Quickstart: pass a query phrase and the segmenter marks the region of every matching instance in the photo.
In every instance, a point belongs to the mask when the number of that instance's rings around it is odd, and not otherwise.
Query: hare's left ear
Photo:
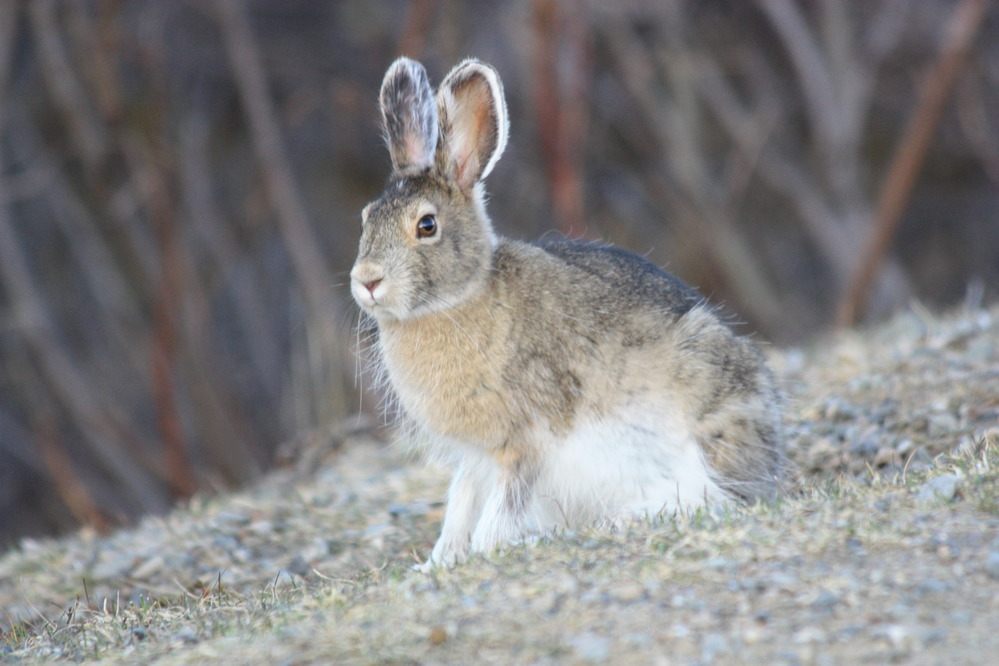
[[[439,87],[437,98],[444,152],[438,159],[444,158],[446,172],[452,176],[462,190],[468,192],[492,170],[506,146],[508,135],[508,119],[502,84],[496,71],[490,66],[470,58],[456,66],[447,76]]]
[[[385,133],[394,171],[398,174],[409,171],[426,169],[433,165],[438,139],[438,120],[435,100],[424,67],[419,63],[408,58],[401,57],[392,64],[384,77],[379,99]]]

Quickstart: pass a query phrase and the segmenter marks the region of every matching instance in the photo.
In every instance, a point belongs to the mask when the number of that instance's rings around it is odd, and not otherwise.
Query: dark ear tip
[[[403,77],[414,80],[418,83],[424,81],[429,83],[427,73],[425,67],[418,61],[409,58],[405,56],[401,56],[392,63],[387,70],[385,76],[386,81],[390,79]]]

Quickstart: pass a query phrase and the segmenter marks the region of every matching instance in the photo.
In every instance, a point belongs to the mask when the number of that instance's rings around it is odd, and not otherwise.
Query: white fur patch
[[[544,452],[527,511],[522,515],[512,514],[503,504],[504,494],[499,467],[492,459],[475,449],[458,449],[461,459],[452,481],[442,533],[431,557],[431,563],[450,564],[463,558],[468,551],[486,551],[530,533],[543,533],[562,526],[573,529],[596,523],[618,523],[630,519],[672,514],[704,506],[724,503],[728,498],[712,478],[699,446],[683,424],[659,407],[638,404],[616,414],[610,419],[581,421],[566,438],[555,438],[543,426],[533,434],[536,439],[534,450]]]

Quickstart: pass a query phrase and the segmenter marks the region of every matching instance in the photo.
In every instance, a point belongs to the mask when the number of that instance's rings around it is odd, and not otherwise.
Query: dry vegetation
[[[647,255],[734,312],[764,339],[794,345],[829,326],[845,293],[849,312],[885,314],[911,299],[951,306],[976,283],[989,303],[997,296],[999,145],[999,8],[986,0],[715,0],[476,0],[340,0],[331,3],[276,0],[5,0],[0,3],[0,544],[77,528],[116,529],[198,493],[239,488],[272,466],[276,445],[309,428],[335,427],[357,409],[351,305],[342,281],[354,257],[361,207],[381,190],[389,167],[377,124],[376,96],[385,67],[401,52],[424,61],[434,81],[469,54],[490,62],[501,71],[513,122],[509,150],[488,183],[491,213],[502,234],[530,239],[557,232],[603,239]]]
[[[695,515],[638,522],[618,533],[587,531],[552,536],[427,576],[409,570],[427,552],[439,526],[445,474],[413,464],[360,429],[307,441],[294,466],[272,474],[251,490],[223,497],[194,497],[187,507],[103,538],[88,530],[60,540],[26,542],[0,559],[0,607],[4,609],[0,662],[200,663],[223,659],[237,663],[789,663],[975,663],[999,649],[999,351],[999,309],[970,309],[938,319],[917,308],[878,330],[839,336],[806,350],[772,354],[788,384],[790,447],[800,472],[787,496],[773,505],[736,509],[719,516]]]
[[[0,0],[0,545],[0,663],[78,662],[149,663],[613,662],[618,663],[976,663],[999,648],[999,314],[995,306],[999,153],[999,67],[996,4],[983,0],[896,2],[496,0],[479,2],[342,0],[338,2]],[[419,58],[437,75],[471,53],[501,69],[514,124],[510,152],[489,183],[492,213],[502,233],[531,239],[551,231],[600,237],[650,256],[744,319],[765,338],[794,345],[829,326],[838,309],[887,313],[914,296],[936,304],[969,296],[962,311],[940,319],[916,305],[886,325],[771,354],[788,387],[787,430],[797,474],[777,504],[635,523],[622,531],[557,534],[429,576],[410,572],[437,537],[447,473],[410,462],[355,408],[375,403],[357,390],[351,309],[339,282],[356,248],[359,210],[381,187],[388,168],[375,120],[377,87],[386,64],[400,52]]]

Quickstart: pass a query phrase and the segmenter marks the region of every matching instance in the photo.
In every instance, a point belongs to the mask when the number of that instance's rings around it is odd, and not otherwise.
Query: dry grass
[[[0,602],[7,617],[0,649],[0,662],[199,663],[223,659],[236,663],[574,663],[579,662],[662,663],[975,663],[999,646],[999,442],[994,427],[999,390],[995,377],[999,312],[938,319],[904,317],[877,333],[827,342],[802,356],[790,353],[780,356],[796,397],[789,410],[793,457],[803,470],[795,488],[778,503],[704,514],[637,522],[619,532],[584,531],[554,535],[427,576],[409,571],[412,563],[427,552],[439,525],[444,473],[404,464],[393,451],[358,440],[308,474],[282,472],[247,494],[195,501],[187,508],[103,540],[88,534],[25,546],[0,560]],[[932,498],[929,481],[942,477],[957,480],[951,496]],[[875,445],[856,445],[867,436]]]

